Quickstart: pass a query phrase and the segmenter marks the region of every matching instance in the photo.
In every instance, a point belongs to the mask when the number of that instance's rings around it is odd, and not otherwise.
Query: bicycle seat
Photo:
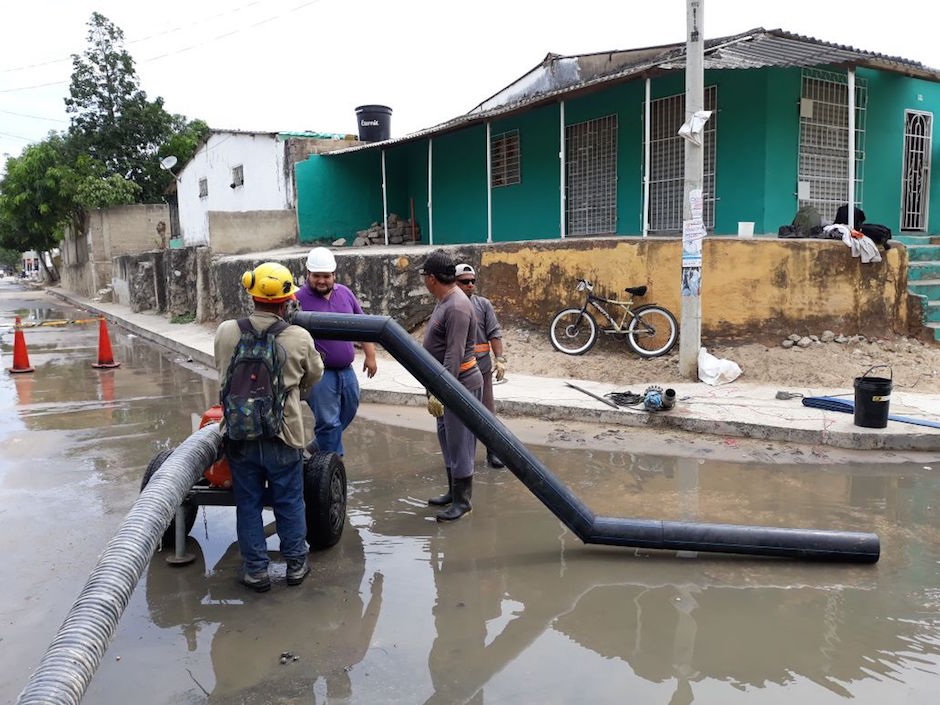
[[[645,286],[630,287],[624,288],[627,293],[641,297],[645,295],[647,291],[648,287],[644,285]]]

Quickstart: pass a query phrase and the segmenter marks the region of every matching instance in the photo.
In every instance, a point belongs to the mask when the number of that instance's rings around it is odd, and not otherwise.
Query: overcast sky
[[[368,102],[392,106],[392,135],[398,136],[448,120],[465,112],[540,62],[546,53],[572,54],[682,42],[685,36],[685,0],[574,0],[569,2],[506,0],[355,0],[162,0],[158,3],[135,0],[12,0],[5,2],[0,27],[0,154],[17,155],[27,144],[68,125],[63,99],[68,93],[72,54],[85,49],[88,19],[93,11],[101,12],[124,30],[127,49],[135,60],[142,86],[151,98],[162,95],[170,111],[205,120],[211,127],[269,131],[310,130],[355,133],[354,107]],[[936,3],[928,0],[855,1],[832,0],[705,0],[705,32],[708,38],[741,32],[755,27],[776,28],[940,66]]]

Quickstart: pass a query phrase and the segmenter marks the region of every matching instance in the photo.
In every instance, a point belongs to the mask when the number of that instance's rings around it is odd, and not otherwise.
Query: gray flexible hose
[[[217,424],[209,424],[191,435],[169,456],[141,493],[102,555],[77,599],[18,699],[17,704],[75,704],[79,703],[113,636],[120,618],[139,579],[154,553],[160,539],[189,490],[215,460],[222,438]]]

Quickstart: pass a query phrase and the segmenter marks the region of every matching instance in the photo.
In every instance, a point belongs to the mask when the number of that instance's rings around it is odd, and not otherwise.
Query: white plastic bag
[[[741,375],[742,371],[738,364],[728,359],[720,359],[708,353],[705,347],[700,347],[698,362],[698,374],[701,381],[712,386],[731,382]]]

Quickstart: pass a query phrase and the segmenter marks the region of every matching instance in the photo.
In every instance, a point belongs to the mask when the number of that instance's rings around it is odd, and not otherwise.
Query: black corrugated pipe
[[[879,538],[873,533],[811,530],[602,517],[597,517],[504,426],[398,324],[390,317],[296,312],[290,321],[304,328],[317,338],[379,343],[420,382],[458,416],[489,449],[569,528],[585,543],[647,548],[728,553],[861,563],[876,563],[880,554]]]

